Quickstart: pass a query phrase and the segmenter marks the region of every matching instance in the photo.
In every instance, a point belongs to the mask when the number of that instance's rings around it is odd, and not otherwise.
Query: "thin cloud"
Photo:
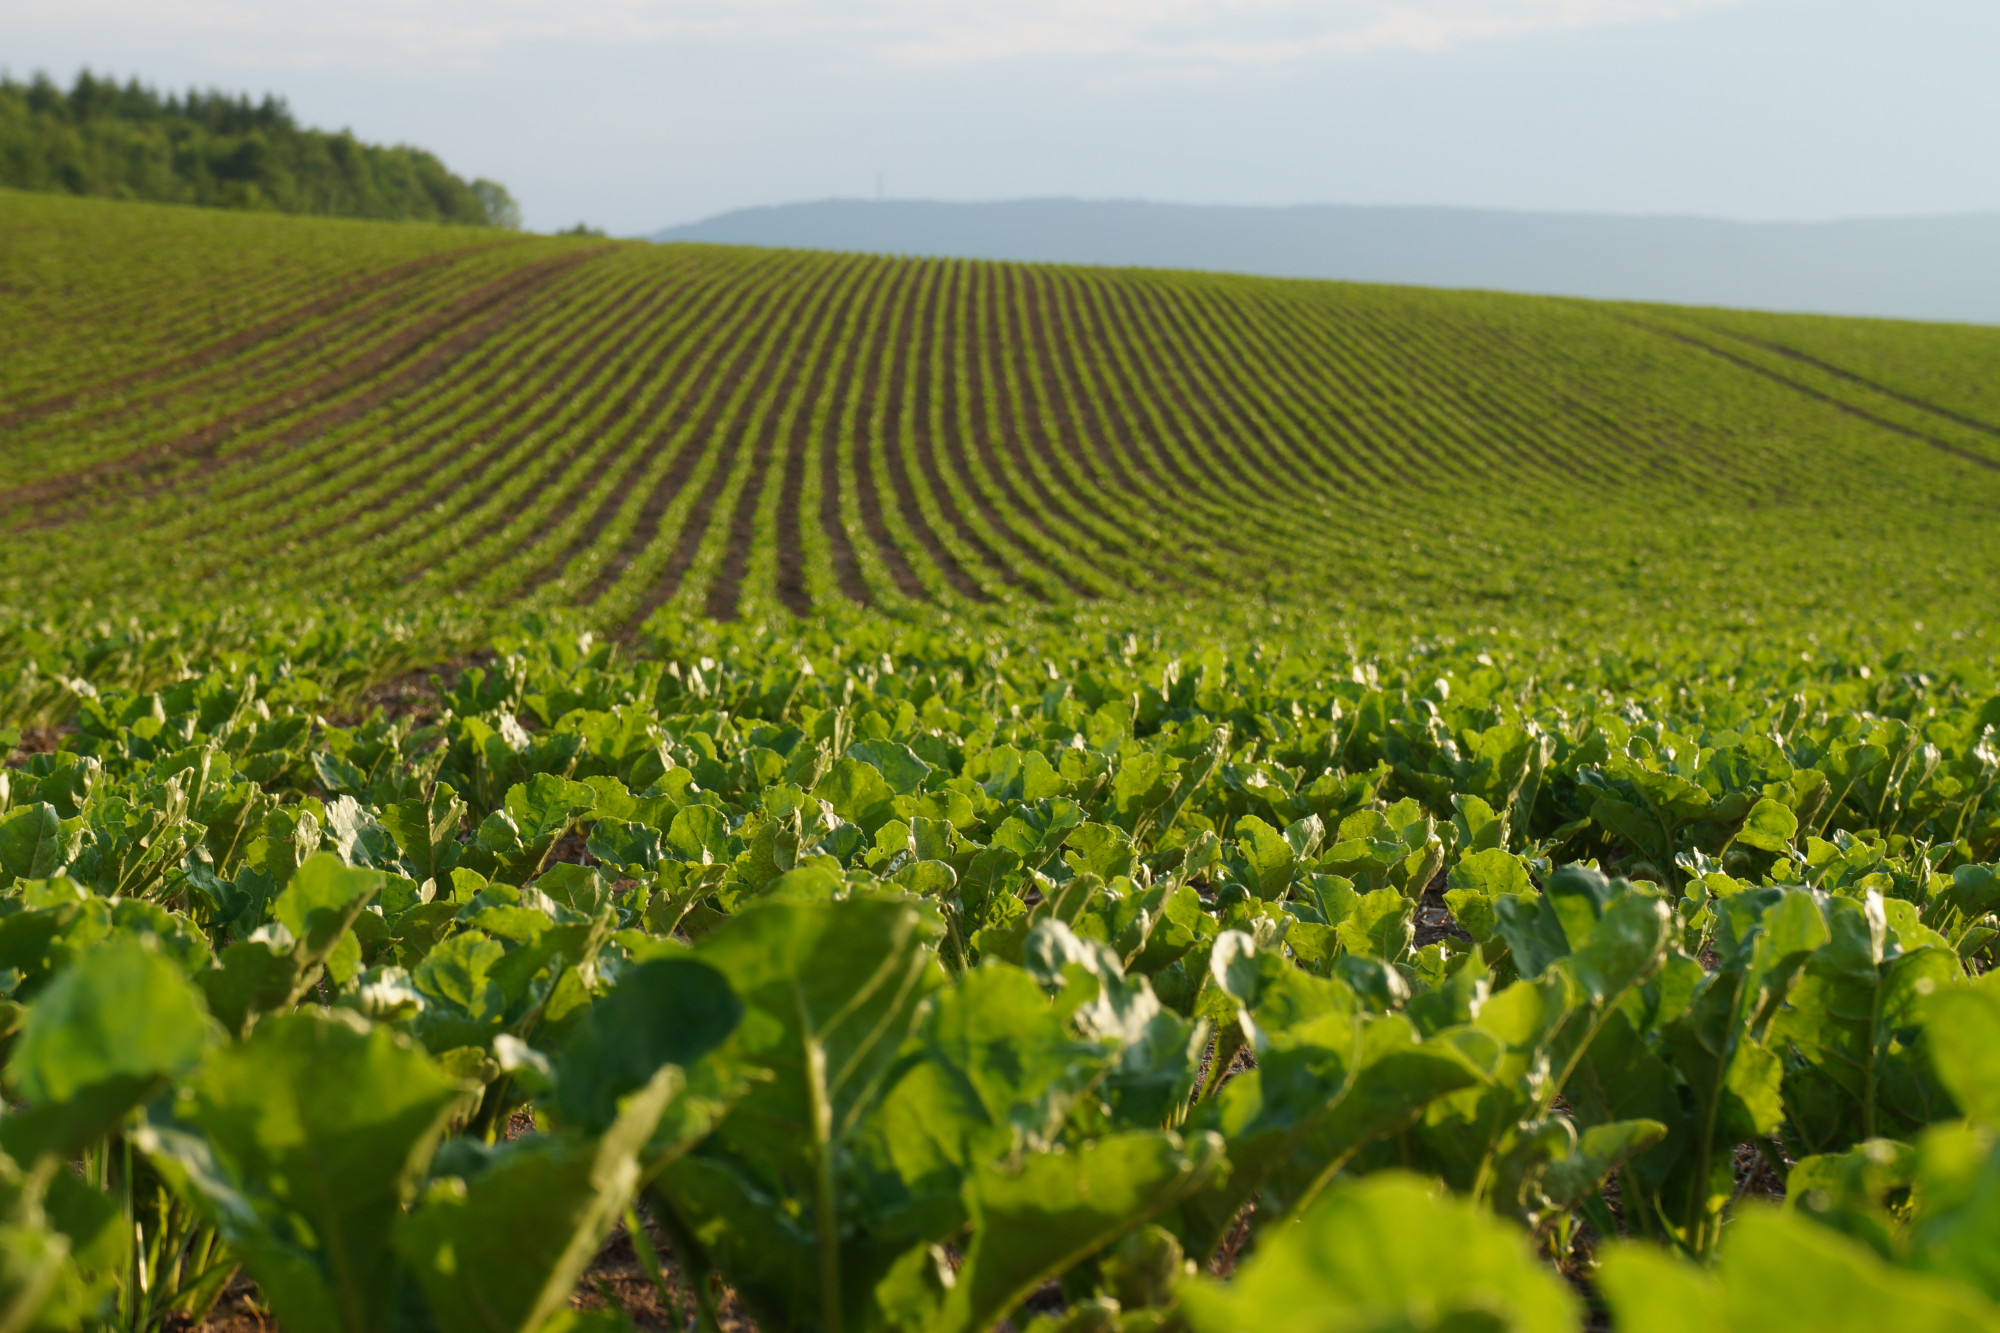
[[[477,68],[521,49],[552,41],[625,45],[673,42],[818,41],[851,57],[904,67],[951,67],[1050,57],[1111,58],[1133,74],[1211,75],[1384,50],[1430,51],[1541,32],[1666,19],[1741,0],[989,0],[981,5],[942,0],[851,0],[839,4],[796,0],[353,0],[342,6],[312,7],[249,0],[69,0],[62,23],[104,19],[132,29],[214,34],[224,60],[298,66],[381,66],[421,61],[450,68]],[[34,0],[0,0],[0,14],[27,24],[50,17]]]

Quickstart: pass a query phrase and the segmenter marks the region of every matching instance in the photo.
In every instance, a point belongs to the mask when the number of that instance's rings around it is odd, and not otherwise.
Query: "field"
[[[889,610],[1253,593],[1357,610],[1414,605],[1626,614],[1665,596],[1762,615],[1866,578],[1913,606],[1966,604],[1991,587],[1989,520],[2000,480],[2000,405],[1979,397],[1997,349],[1988,333],[1312,283],[563,240],[143,208],[116,217],[92,202],[10,195],[1,457],[14,481],[0,517],[14,535],[5,572],[24,600],[52,591],[123,604],[176,584],[273,598],[336,591],[381,605],[573,608],[603,628],[636,626],[661,608],[721,618],[865,605]]]
[[[2000,1329],[2000,987],[2000,663],[2000,334],[1993,330],[1197,275],[625,243],[0,195],[0,1042],[0,1329],[609,1332],[624,1327],[1139,1333],[1358,1329]]]

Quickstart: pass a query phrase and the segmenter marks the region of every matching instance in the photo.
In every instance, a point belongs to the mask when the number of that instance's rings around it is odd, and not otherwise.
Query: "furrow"
[[[121,478],[138,481],[157,474],[169,463],[192,459],[198,467],[213,467],[219,447],[236,431],[269,419],[299,412],[299,402],[322,403],[345,391],[352,395],[345,401],[327,407],[294,430],[294,438],[357,416],[411,384],[422,382],[462,352],[505,325],[511,305],[598,252],[579,252],[523,268],[384,341],[354,365],[302,388],[286,392],[235,413],[207,427],[127,457],[34,483],[17,491],[9,503],[17,509],[74,499],[89,485]],[[46,515],[38,526],[46,526],[53,518]]]
[[[623,623],[635,629],[689,583],[691,600],[702,592],[691,580],[705,537],[716,524],[718,507],[732,497],[734,486],[741,486],[756,449],[748,444],[767,415],[773,395],[790,383],[797,372],[801,345],[809,345],[845,275],[857,261],[851,259],[835,262],[818,261],[810,287],[788,303],[782,327],[717,432],[704,446],[698,470],[700,488],[675,530],[663,568],[654,576]]]
[[[716,621],[736,618],[744,584],[758,546],[775,543],[776,507],[782,504],[785,481],[782,474],[773,486],[771,458],[781,437],[789,438],[803,403],[815,396],[825,373],[829,338],[844,324],[860,292],[859,278],[871,267],[866,261],[848,262],[807,331],[810,340],[802,354],[788,359],[784,374],[767,399],[771,407],[760,411],[746,477],[738,489],[727,529],[727,540],[705,598],[706,614]]]
[[[733,309],[730,326],[704,347],[700,367],[655,445],[655,463],[625,502],[607,533],[619,527],[625,528],[614,549],[600,556],[602,563],[579,595],[580,601],[597,607],[636,566],[641,555],[654,544],[665,516],[677,501],[700,457],[694,441],[706,439],[720,414],[727,410],[775,328],[764,313],[789,295],[799,276],[795,268],[771,274],[769,281],[754,292],[756,299]]]

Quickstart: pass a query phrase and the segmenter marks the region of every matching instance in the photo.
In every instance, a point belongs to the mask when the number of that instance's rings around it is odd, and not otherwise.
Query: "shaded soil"
[[[419,320],[309,384],[284,388],[262,401],[226,415],[193,432],[133,453],[20,487],[10,496],[10,509],[35,511],[34,527],[49,527],[65,516],[51,508],[114,480],[151,480],[169,464],[192,458],[200,465],[213,466],[220,446],[242,431],[357,389],[351,396],[312,415],[287,431],[284,440],[297,441],[348,421],[433,376],[506,323],[515,305],[564,271],[600,252],[585,251],[528,264],[467,294],[440,311]],[[440,335],[457,327],[460,331],[426,353],[422,350]]]

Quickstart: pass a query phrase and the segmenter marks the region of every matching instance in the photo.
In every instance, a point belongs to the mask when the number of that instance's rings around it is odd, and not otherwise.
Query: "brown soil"
[[[912,265],[897,265],[891,285],[884,291],[868,331],[866,359],[858,382],[860,395],[856,409],[850,461],[855,483],[855,502],[865,530],[902,596],[928,601],[928,593],[890,532],[883,515],[879,490],[875,480],[868,434],[886,383],[883,371],[888,324],[911,279]],[[839,460],[831,438],[826,453],[831,480],[827,490],[828,499],[836,504],[839,491]],[[888,409],[882,409],[885,422]]]
[[[0,418],[0,431],[15,427],[34,419],[84,405],[87,400],[117,396],[140,384],[199,371],[259,345],[295,332],[300,326],[340,310],[343,305],[359,299],[363,304],[342,314],[342,320],[358,320],[395,302],[397,284],[491,248],[495,242],[437,253],[369,273],[340,278],[332,290],[248,328],[200,348],[110,380],[96,382],[83,389],[24,406]]]
[[[729,542],[706,600],[706,613],[716,621],[735,618],[741,587],[755,538],[757,514],[769,476],[770,460],[779,434],[790,413],[792,439],[799,439],[800,423],[807,419],[823,385],[830,356],[820,343],[845,324],[863,285],[843,272],[844,289],[830,311],[823,302],[786,360],[785,372],[773,391],[758,426],[747,478],[738,495],[729,524]],[[781,481],[776,527],[781,534],[796,523],[796,488],[788,511],[783,496],[788,481]],[[802,368],[806,375],[803,394],[798,390]]]
[[[1786,345],[1731,332],[1729,336],[1815,368],[1825,373],[1967,428],[2000,437],[2000,426],[1962,413],[1927,399],[1906,393],[1837,366]]]
[[[1380,508],[1399,479],[1524,467],[1621,483],[1650,468],[1699,469],[1702,445],[1608,420],[1561,377],[1525,385],[1454,368],[1488,342],[1502,359],[1556,355],[1500,323],[1470,326],[1365,305],[1326,310],[1273,284],[1231,293],[1198,285],[1007,265],[792,257],[693,264],[655,282],[620,264],[563,276],[608,246],[550,254],[500,275],[514,253],[476,262],[440,255],[378,275],[376,287],[300,288],[288,311],[189,354],[59,400],[104,405],[115,427],[90,448],[136,450],[17,487],[0,502],[0,524],[19,530],[114,513],[125,498],[163,532],[192,532],[211,513],[252,544],[297,548],[300,563],[342,544],[399,538],[404,522],[436,531],[428,506],[441,500],[496,556],[476,577],[526,596],[561,576],[588,584],[580,603],[615,597],[635,621],[685,589],[696,559],[721,548],[705,610],[727,618],[752,594],[809,613],[807,553],[825,551],[842,597],[1086,597],[1120,583],[1184,590],[1260,559],[1247,524],[1290,524],[1332,502]],[[1839,389],[1861,377],[1785,376],[1778,348],[1624,322],[1702,349],[1857,417],[1989,469],[2000,465],[1914,415]],[[282,484],[294,450],[315,502],[256,508]],[[775,586],[747,588],[757,541],[775,542]],[[185,411],[177,434],[143,438],[146,423]],[[521,494],[497,502],[495,488],[530,477]],[[129,409],[108,395],[144,381]],[[527,378],[538,392],[500,406]]]
[[[30,727],[22,729],[12,751],[4,755],[5,766],[16,768],[23,767],[28,756],[44,753],[51,753],[61,748],[63,742],[79,730],[73,725],[63,724],[49,727]]]
[[[913,295],[901,301],[893,317],[896,332],[891,350],[882,411],[882,449],[896,506],[908,531],[956,593],[973,601],[990,600],[982,585],[970,574],[934,531],[920,509],[906,463],[905,403],[908,399],[912,347],[917,338],[923,302]],[[928,286],[936,261],[925,262],[917,281]]]
[[[1012,269],[1007,309],[1021,362],[1032,363],[1044,389],[1036,397],[1036,407],[1052,424],[1042,441],[1053,475],[1062,479],[1073,501],[1097,512],[1115,529],[1130,532],[1146,549],[1137,554],[1137,562],[1168,570],[1177,567],[1179,552],[1163,545],[1132,525],[1134,514],[1147,512],[1128,476],[1120,478],[1112,466],[1115,461],[1079,404],[1080,391],[1063,372],[1075,363],[1058,356],[1053,349],[1063,336],[1051,323],[1040,275]]]
[[[804,581],[805,565],[801,527],[806,520],[802,506],[807,453],[817,406],[826,392],[828,359],[821,359],[793,417],[788,438],[778,511],[776,585],[781,602],[797,616],[811,612],[812,602]],[[878,261],[871,265],[859,292],[846,303],[837,336],[846,342],[846,350],[838,357],[844,369],[852,369],[854,349],[854,314],[857,300],[863,309],[879,288],[888,266]],[[832,541],[837,572],[842,554],[850,571],[853,567],[853,553],[836,512],[834,525],[839,531],[838,541]],[[837,406],[827,414],[829,423],[837,419]],[[867,603],[865,584],[857,600]]]
[[[1112,302],[1132,336],[1128,351],[1135,364],[1145,368],[1151,383],[1173,409],[1168,418],[1195,466],[1220,489],[1229,485],[1222,471],[1228,469],[1239,483],[1253,484],[1268,495],[1274,487],[1282,495],[1299,495],[1298,487],[1324,480],[1300,476],[1296,462],[1264,421],[1250,419],[1252,399],[1212,391],[1213,386],[1203,384],[1206,363],[1193,363],[1166,337],[1162,313],[1154,303],[1121,282],[1100,295],[1107,305]],[[1257,459],[1246,448],[1228,449],[1227,440],[1254,447]],[[1202,338],[1207,330],[1189,329],[1186,337]],[[1190,394],[1204,388],[1212,392],[1191,401]]]
[[[1035,359],[1048,399],[1046,405],[1057,425],[1058,446],[1086,476],[1086,481],[1115,504],[1122,504],[1137,490],[1133,479],[1117,466],[1119,461],[1110,449],[1074,374],[1075,359],[1067,354],[1065,334],[1056,322],[1055,303],[1045,288],[1049,276],[1032,270],[1014,273],[1014,298],[1027,336],[1021,354]]]
[[[534,415],[517,419],[483,446],[483,455],[469,472],[452,482],[455,492],[493,490],[506,486],[531,461],[542,467],[550,485],[560,485],[572,476],[568,463],[615,426],[623,408],[628,410],[637,388],[631,389],[586,433],[573,422],[590,411],[596,400],[609,391],[603,380],[612,364],[630,348],[620,342],[626,331],[656,314],[666,298],[658,288],[646,295],[631,293],[614,303],[606,328],[572,348],[545,382],[548,387],[537,395]],[[486,515],[479,530],[464,538],[468,545],[503,527],[534,500],[534,490],[528,487],[505,506]],[[381,511],[403,497],[390,492],[328,526],[343,526],[361,515]],[[564,416],[573,420],[555,436],[561,443],[560,453],[549,462],[550,445],[535,438]],[[406,571],[405,581],[418,581],[425,571]],[[461,588],[483,571],[476,570],[458,582]]]
[[[2000,471],[2000,462],[1940,438],[1890,420],[1688,334],[1634,320],[1626,320],[1632,325],[1707,352],[1738,367],[1884,430],[1923,443],[1987,470]]]
[[[521,374],[524,348],[511,339],[487,339],[465,350],[465,356],[451,367],[451,380],[466,387],[464,396],[484,401]],[[374,455],[375,467],[393,466],[409,458],[413,450],[427,449],[436,442],[428,434],[450,420],[454,409],[449,399],[431,402],[415,399],[388,403],[396,413],[397,444]],[[293,448],[321,442],[323,434],[296,440],[283,436],[233,453],[227,461],[229,471],[213,470],[217,480],[199,491],[212,504],[254,490],[263,480],[254,469],[279,447]],[[579,304],[599,294],[586,285],[548,285],[512,310],[513,319],[557,323]],[[334,476],[352,476],[361,464],[350,459]],[[370,512],[372,506],[355,512]]]
[[[859,605],[870,605],[874,601],[860,570],[853,543],[841,512],[840,434],[855,380],[855,369],[865,341],[858,326],[847,334],[838,373],[833,380],[819,447],[821,478],[819,521],[829,543],[830,558],[841,594]],[[862,309],[873,312],[884,298],[884,282],[893,282],[897,265],[882,264],[871,277],[869,295]]]
[[[494,470],[517,467],[520,459],[508,457],[512,449],[576,404],[571,395],[544,391],[538,398],[539,409],[531,416],[514,418],[484,446],[485,452],[472,471],[453,482],[456,490],[467,490],[488,483]],[[597,357],[577,378],[580,385],[588,386],[617,352],[616,338],[639,314],[643,307],[637,290],[622,293],[603,314],[609,324],[601,334],[571,347],[543,382],[549,386],[562,385],[592,350],[601,348]],[[407,498],[407,491],[398,487],[383,493],[357,507],[324,516],[316,526],[299,531],[293,540],[307,543],[336,530],[355,534],[362,520]],[[479,391],[503,389],[515,369],[511,363],[490,375]],[[494,485],[503,484],[504,476],[490,481]],[[481,361],[497,356],[497,348]],[[409,577],[419,577],[422,571],[414,571]]]
[[[952,417],[955,379],[950,356],[941,348],[938,328],[940,299],[949,293],[948,307],[957,305],[958,266],[947,262],[936,262],[925,299],[918,329],[917,372],[914,376],[911,448],[942,519],[956,532],[959,542],[978,556],[995,578],[1013,587],[1026,587],[1026,582],[1012,562],[1003,558],[965,517],[952,491],[946,486],[938,458],[937,427],[942,422],[944,436],[956,441],[959,435]],[[957,472],[974,498],[980,492],[962,467]],[[933,385],[939,386],[938,403],[933,405]],[[991,525],[995,531],[1005,532],[1004,523]],[[1017,554],[1029,554],[1025,548],[1016,548]]]
[[[88,488],[120,478],[137,480],[158,474],[169,464],[193,458],[199,467],[213,467],[219,447],[238,432],[298,411],[302,403],[321,402],[374,380],[366,389],[294,426],[285,438],[295,441],[346,422],[428,378],[506,323],[514,305],[556,276],[604,250],[592,250],[536,262],[490,282],[433,315],[414,322],[353,360],[309,385],[282,391],[262,402],[227,415],[194,432],[137,453],[22,487],[10,498],[14,508],[38,511],[33,527],[51,527],[62,518],[53,507],[81,496]],[[421,356],[420,350],[444,332],[484,316]],[[383,373],[416,357],[398,373]]]
[[[942,435],[953,466],[964,479],[988,524],[1003,533],[1025,523],[1048,540],[1056,540],[1045,510],[1024,499],[1009,472],[1001,467],[993,443],[994,431],[985,392],[985,359],[976,327],[973,339],[964,338],[974,293],[986,279],[986,266],[963,262],[953,265],[952,319],[947,326],[941,354],[946,358],[942,418],[946,427]],[[1041,569],[1045,577],[1065,584],[1074,596],[1089,597],[1093,590],[1071,571],[1042,553],[1035,545],[1024,541],[1017,548]],[[967,447],[968,438],[978,455],[978,469],[1001,494],[1004,504],[996,504],[986,488],[975,482],[973,463]],[[959,402],[961,378],[964,388],[964,404]]]
[[[685,433],[671,461],[650,490],[629,533],[579,600],[587,604],[599,601],[658,536],[663,518],[691,477],[721,414],[727,409],[765,344],[773,335],[774,324],[769,319],[772,302],[794,290],[788,282],[775,281],[759,293],[756,304],[742,314],[746,324],[733,332],[729,342],[707,358],[657,442],[664,446]]]
[[[1019,471],[1038,503],[1027,512],[1061,514],[1069,524],[1091,533],[1091,540],[1112,554],[1129,559],[1133,555],[1129,545],[1115,537],[1090,529],[1084,517],[1093,508],[1080,504],[1072,491],[1058,495],[1036,464],[1037,457],[1052,476],[1061,477],[1052,446],[1032,405],[1022,409],[1017,419],[1017,403],[1007,381],[1010,341],[1018,339],[1018,313],[1005,298],[1008,288],[1008,272],[997,265],[981,265],[984,326],[976,332],[982,348],[982,373],[972,381],[981,393],[990,377],[995,427],[1000,445],[1013,453]],[[979,435],[982,451],[992,451],[995,442],[983,433]],[[1032,390],[1023,382],[1019,392],[1029,396]]]
[[[710,524],[717,500],[729,482],[753,420],[760,429],[769,417],[773,384],[789,385],[795,378],[814,329],[823,322],[837,279],[836,270],[822,269],[809,293],[789,306],[756,375],[731,416],[726,435],[703,443],[704,453],[715,452],[715,460],[679,532],[671,556],[658,582],[627,623],[635,628],[676,592],[691,565]],[[751,479],[746,479],[745,490],[751,489]],[[696,460],[689,457],[690,473]]]
[[[562,502],[556,505],[522,544],[525,548],[538,549],[553,533],[615,470],[625,476],[642,467],[646,457],[666,434],[661,422],[685,402],[701,363],[699,356],[682,354],[656,384],[639,384],[628,390],[606,421],[620,420],[629,415],[636,398],[650,398],[645,419],[633,427],[624,448],[602,451],[589,468],[578,471]],[[569,543],[544,558],[545,562],[522,586],[524,596],[561,575],[575,555],[595,544],[623,494],[615,487],[601,500],[592,521],[586,520]],[[720,316],[739,306],[744,298],[740,290],[734,293],[724,284],[710,286],[686,318],[686,328],[710,328]],[[670,358],[685,350],[689,336],[684,332],[671,340],[662,355]]]

